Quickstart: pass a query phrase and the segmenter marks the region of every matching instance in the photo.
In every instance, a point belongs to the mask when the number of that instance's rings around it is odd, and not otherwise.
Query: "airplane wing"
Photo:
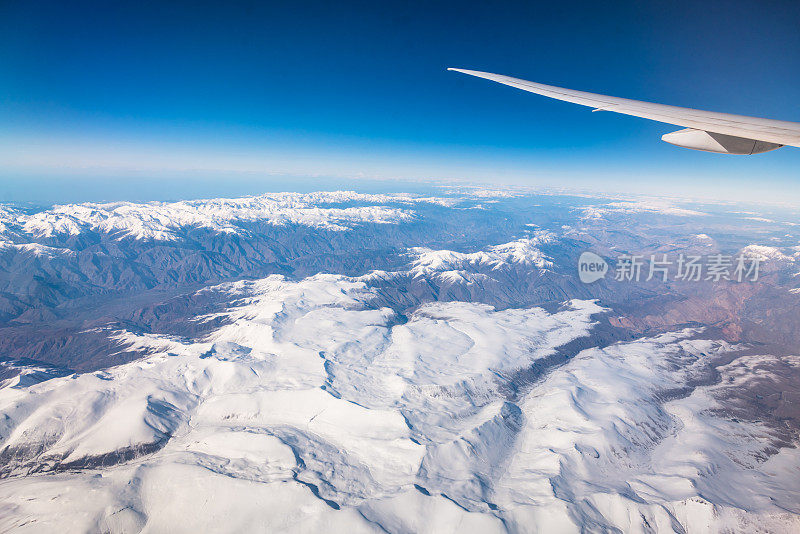
[[[662,140],[678,146],[703,151],[733,154],[752,154],[770,151],[785,145],[800,147],[800,123],[705,111],[607,96],[546,85],[497,74],[449,67],[449,70],[483,78],[548,97],[594,108],[594,111],[609,111],[681,126],[685,129],[663,135]]]

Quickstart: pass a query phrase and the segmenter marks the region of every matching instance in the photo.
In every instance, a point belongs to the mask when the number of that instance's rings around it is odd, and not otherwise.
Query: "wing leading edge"
[[[800,123],[705,111],[627,99],[567,89],[528,81],[507,76],[478,71],[450,68],[450,70],[486,79],[548,97],[594,108],[594,111],[609,111],[680,126],[686,128],[661,137],[664,141],[680,146],[697,150],[735,154],[752,154],[776,149],[784,145],[800,147]]]

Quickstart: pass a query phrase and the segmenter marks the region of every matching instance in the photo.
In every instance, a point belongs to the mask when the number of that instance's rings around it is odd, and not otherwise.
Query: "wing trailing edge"
[[[664,135],[662,139],[669,143],[691,149],[730,154],[755,154],[773,150],[785,145],[800,147],[800,123],[698,110],[615,97],[562,88],[491,73],[449,67],[450,70],[486,79],[544,96],[584,106],[592,107],[594,111],[609,111],[684,127],[686,129]]]

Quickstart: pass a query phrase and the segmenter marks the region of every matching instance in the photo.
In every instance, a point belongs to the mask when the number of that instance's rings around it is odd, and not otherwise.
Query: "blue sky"
[[[396,3],[388,2],[53,2],[8,0],[0,3],[0,200],[36,202],[219,195],[273,190],[298,178],[327,189],[349,178],[396,180],[440,179],[731,198],[800,200],[800,149],[787,148],[754,157],[719,156],[675,148],[659,140],[670,126],[566,104],[444,70],[451,66],[491,71],[571,88],[709,110],[800,121],[800,3],[795,1],[645,2]]]

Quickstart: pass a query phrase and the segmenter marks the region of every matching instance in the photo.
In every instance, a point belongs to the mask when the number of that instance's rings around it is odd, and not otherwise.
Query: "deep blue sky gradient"
[[[193,196],[192,180],[222,180],[213,193],[225,195],[225,178],[252,183],[252,193],[280,176],[316,176],[322,189],[331,177],[442,178],[665,193],[800,199],[800,150],[791,148],[748,158],[707,154],[675,148],[658,140],[671,126],[566,104],[444,70],[450,66],[491,71],[565,87],[701,109],[800,121],[800,1],[642,2],[396,2],[64,2],[0,0],[0,200],[57,200],[59,187],[41,185],[59,183],[64,192],[98,190],[87,197],[124,198],[133,194],[129,182],[145,176],[134,197]]]

